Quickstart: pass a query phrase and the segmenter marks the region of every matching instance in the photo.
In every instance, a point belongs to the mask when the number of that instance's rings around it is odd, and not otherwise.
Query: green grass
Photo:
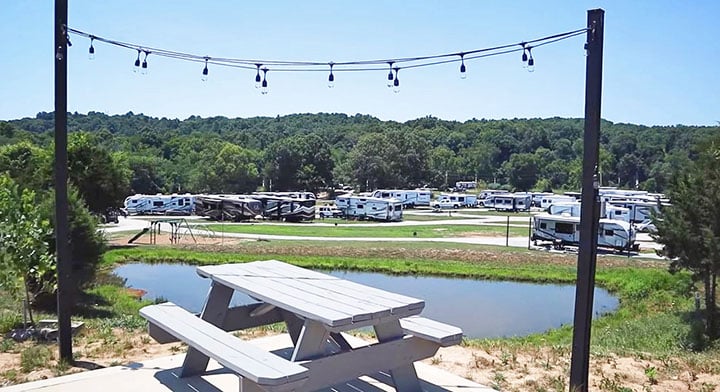
[[[471,233],[481,233],[485,235],[506,235],[506,226],[456,225],[424,225],[402,226],[377,225],[373,226],[342,225],[334,226],[315,226],[311,223],[303,225],[265,224],[255,223],[242,223],[240,224],[211,224],[206,226],[217,233],[225,232],[234,233],[273,235],[323,237],[349,237],[406,238],[441,238],[454,237]],[[527,236],[527,228],[510,226],[510,236]]]

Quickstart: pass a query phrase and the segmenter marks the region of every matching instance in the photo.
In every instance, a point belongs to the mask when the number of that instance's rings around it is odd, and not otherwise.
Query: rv
[[[548,196],[552,196],[553,194],[554,193],[542,192],[531,192],[532,204],[535,207],[540,207],[542,202],[542,198]]]
[[[474,189],[478,186],[476,181],[457,181],[455,184],[455,189],[458,190],[465,190]]]
[[[248,196],[261,202],[263,211],[262,214],[265,219],[273,220],[290,221],[296,222],[313,220],[315,217],[315,198],[295,198],[284,196],[291,193],[279,192],[274,194],[268,193],[258,193]],[[299,196],[299,193],[294,193],[293,196]]]
[[[659,208],[658,203],[638,201],[624,201],[612,200],[607,203],[613,205],[629,209],[629,221],[632,223],[641,223],[651,219],[653,213],[659,213]]]
[[[536,246],[540,242],[549,242],[556,246],[563,246],[568,245],[575,246],[579,246],[580,242],[580,217],[540,214],[533,217],[532,232],[531,239]],[[635,232],[630,224],[626,222],[610,219],[602,218],[599,222],[597,246],[607,248],[623,251],[638,250],[640,245],[635,243]]]
[[[493,207],[494,205],[493,196],[500,194],[508,194],[508,191],[500,190],[486,189],[481,191],[478,195],[479,204],[484,207]],[[488,204],[493,204],[490,206],[486,205],[486,200]]]
[[[550,205],[547,211],[552,215],[558,215],[580,217],[581,215],[581,202],[568,202],[566,203],[557,203]],[[605,218],[624,221],[630,223],[630,214],[629,209],[605,203],[601,204],[600,216]]]
[[[524,193],[517,193],[515,194],[502,194],[494,196],[494,208],[498,211],[510,211],[514,212],[523,211],[528,211],[530,208],[532,199],[530,194]]]
[[[464,207],[478,207],[478,199],[476,195],[469,194],[453,193],[441,193],[437,199],[440,201],[446,199],[452,202],[458,202]]]
[[[370,197],[352,196],[340,196],[336,198],[335,202],[339,209],[344,213],[345,217],[360,219],[367,219],[383,221],[398,221],[402,220],[402,201],[395,199],[386,199]]]
[[[540,207],[545,210],[549,208],[551,204],[558,203],[565,203],[574,202],[577,200],[571,196],[551,194],[549,195],[543,196],[541,200]]]
[[[432,193],[430,191],[418,190],[388,190],[383,189],[374,191],[370,196],[373,197],[387,199],[394,198],[400,200],[403,204],[403,208],[413,208],[416,206],[428,206],[430,205]]]
[[[205,216],[211,219],[221,221],[241,221],[262,218],[263,207],[261,202],[245,195],[197,195],[195,198],[195,213],[200,216]]]
[[[194,204],[194,196],[190,194],[178,195],[177,194],[167,195],[162,194],[150,195],[137,194],[127,197],[124,201],[124,207],[127,213],[131,215],[153,214],[174,215],[189,215],[193,212]]]

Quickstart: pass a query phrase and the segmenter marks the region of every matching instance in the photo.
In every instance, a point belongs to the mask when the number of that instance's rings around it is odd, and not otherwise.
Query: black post
[[[57,268],[57,306],[59,334],[59,355],[62,360],[72,362],[72,342],[71,317],[73,298],[71,257],[70,253],[68,233],[68,200],[67,187],[68,175],[67,152],[67,51],[68,41],[67,32],[68,0],[55,0],[55,32],[54,36],[55,78],[55,107],[54,112],[55,130],[55,229]]]
[[[594,292],[599,215],[598,186],[598,168],[601,112],[602,65],[604,22],[604,11],[600,9],[588,10],[588,25],[587,40],[585,116],[583,169],[580,229],[580,245],[578,259],[574,322],[570,379],[570,392],[588,392],[588,376],[593,297]]]
[[[510,221],[510,217],[508,214],[507,218],[506,229],[506,247],[510,246],[509,245],[509,237]]]
[[[532,249],[531,248],[532,238],[532,223],[533,219],[532,216],[531,216],[528,222],[528,250]]]

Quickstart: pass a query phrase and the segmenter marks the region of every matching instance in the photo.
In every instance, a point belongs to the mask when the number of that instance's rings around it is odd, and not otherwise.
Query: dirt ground
[[[442,348],[435,357],[424,361],[429,364],[487,386],[503,391],[567,391],[570,359],[569,347],[557,347],[520,350],[511,352],[500,349],[481,349],[462,346]],[[712,392],[720,390],[720,375],[707,372],[698,372],[697,367],[691,368],[676,359],[650,360],[638,357],[592,356],[590,363],[590,390],[618,392],[641,391],[665,392],[688,391]],[[0,386],[54,377],[59,375],[142,361],[186,352],[186,347],[178,343],[158,344],[146,334],[129,334],[121,330],[114,330],[115,344],[108,345],[107,341],[99,340],[91,342],[79,338],[74,348],[74,353],[79,359],[76,367],[61,370],[50,362],[48,368],[20,375],[12,381],[8,380],[8,371],[20,368],[20,354],[1,353],[0,358]],[[265,334],[263,331],[244,334],[243,339],[251,339]],[[52,346],[53,358],[57,357],[57,349]]]

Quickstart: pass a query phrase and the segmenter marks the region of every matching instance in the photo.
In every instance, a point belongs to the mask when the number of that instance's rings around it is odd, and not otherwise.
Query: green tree
[[[259,159],[256,152],[252,150],[246,149],[232,143],[224,142],[217,153],[206,161],[207,163],[198,168],[199,174],[196,178],[195,191],[229,193],[248,193],[256,190],[259,183],[259,171],[256,163]]]
[[[54,290],[55,260],[50,251],[50,246],[47,240],[52,234],[52,230],[49,220],[43,217],[36,201],[35,192],[27,189],[22,189],[8,175],[0,174],[0,286],[5,290],[18,296],[22,293],[28,310],[38,295],[44,292],[51,294]],[[30,323],[35,324],[30,310]]]
[[[534,186],[538,179],[538,174],[537,161],[534,154],[524,153],[514,154],[510,157],[510,160],[503,165],[503,169],[508,178],[508,182],[518,191],[528,191]]]
[[[52,170],[51,155],[45,150],[27,141],[17,143],[0,147],[0,173],[5,172],[19,184],[23,184],[24,188],[35,189],[45,189],[51,182]]]
[[[129,183],[131,175],[125,154],[119,153],[113,153],[99,144],[91,134],[79,132],[70,135],[68,143],[68,176],[71,183],[75,185],[85,201],[90,211],[99,213],[104,212],[107,208],[120,206],[129,192]]]
[[[720,139],[716,139],[707,149],[702,152],[698,160],[683,170],[676,172],[670,181],[670,186],[667,194],[671,198],[673,205],[664,209],[655,220],[657,231],[653,236],[658,243],[664,245],[663,254],[670,259],[670,272],[676,272],[682,270],[690,271],[695,281],[701,281],[704,289],[705,303],[705,332],[712,341],[720,336],[716,300],[717,275],[720,271],[720,200]]]

